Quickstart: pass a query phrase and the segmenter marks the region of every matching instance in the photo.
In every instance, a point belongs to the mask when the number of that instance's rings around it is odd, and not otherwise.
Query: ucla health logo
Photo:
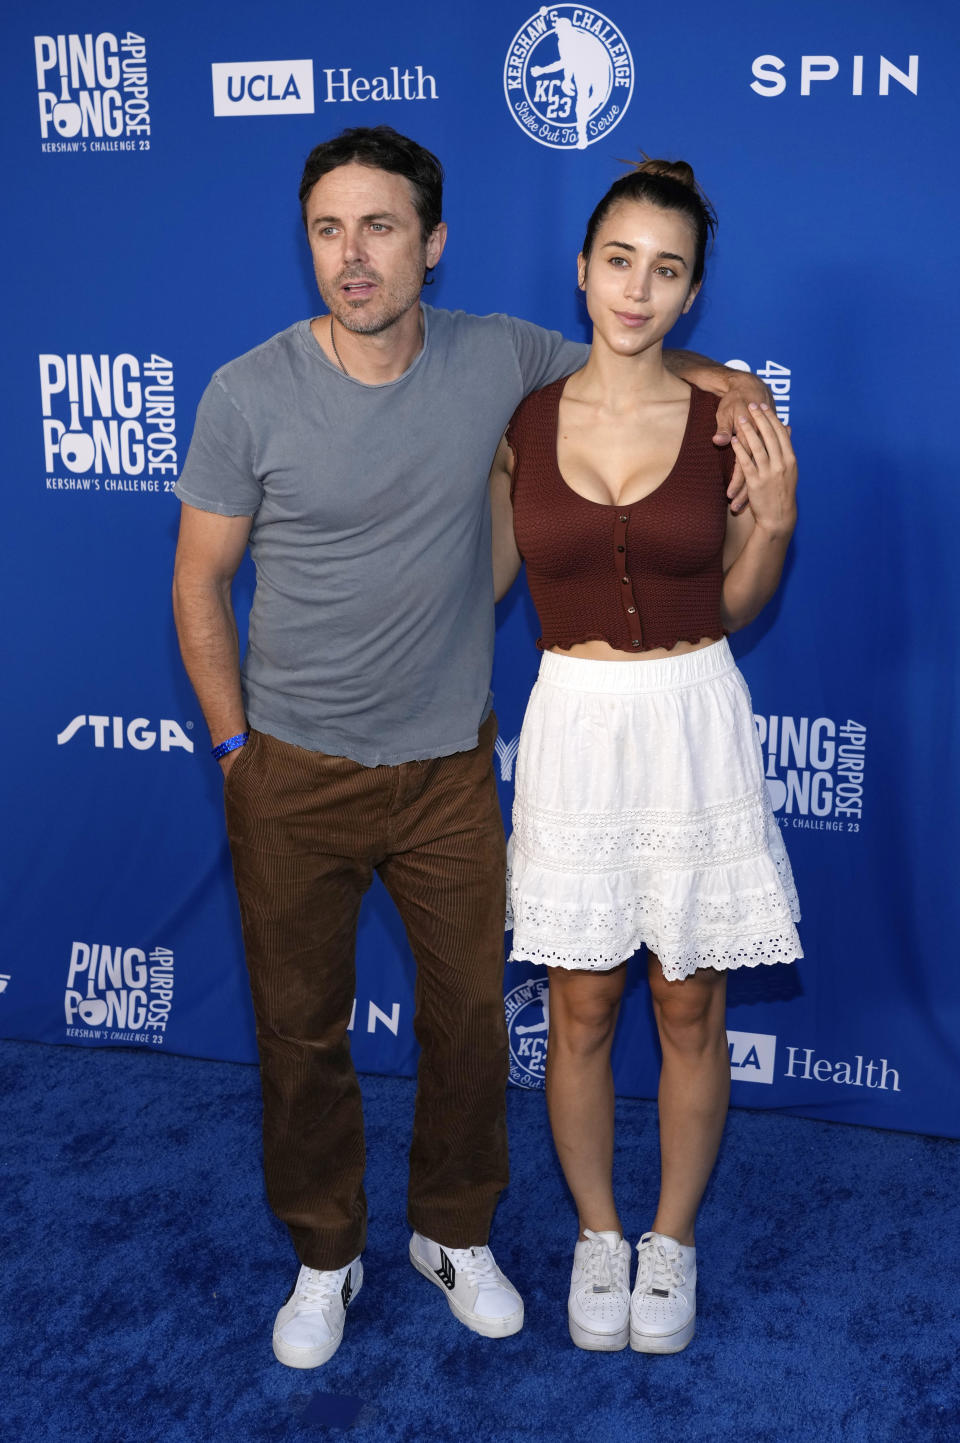
[[[522,24],[510,45],[504,69],[504,87],[507,103],[517,124],[537,143],[560,149],[585,149],[615,127],[623,117],[632,96],[634,77],[633,57],[619,28],[600,11],[565,4],[541,8]]]
[[[776,1035],[747,1033],[741,1031],[727,1030],[727,1040],[732,1080],[768,1084],[773,1084],[776,1053]]]
[[[140,1043],[163,1044],[174,1001],[174,952],[168,948],[156,947],[148,952],[140,947],[126,947],[74,940],[71,948],[64,1002],[67,1036],[98,1042]]]
[[[143,36],[129,31],[121,38],[111,32],[34,36],[34,45],[42,150],[48,152],[86,153],[149,150],[151,127],[146,41]]]
[[[44,353],[38,356],[46,490],[152,494],[172,491],[178,472],[173,363],[156,353],[140,358],[132,354]]]
[[[516,1085],[528,1088],[544,1088],[549,1024],[549,981],[542,977],[534,977],[508,991],[504,999],[509,1042],[510,1062],[510,1080]]]
[[[314,113],[314,87],[313,64],[311,59],[256,61],[226,63],[220,62],[211,64],[214,115],[218,117],[231,116],[265,116]]]
[[[842,723],[828,717],[754,716],[763,757],[766,783],[773,809],[782,828],[858,833],[863,816],[867,731],[866,725],[850,718]]]

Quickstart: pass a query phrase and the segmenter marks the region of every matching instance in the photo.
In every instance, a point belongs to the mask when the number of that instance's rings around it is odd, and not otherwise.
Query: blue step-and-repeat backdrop
[[[752,692],[771,796],[795,867],[803,909],[804,961],[731,976],[729,1025],[734,1104],[906,1130],[960,1135],[960,989],[956,959],[956,863],[957,401],[956,10],[944,0],[798,0],[790,6],[693,0],[677,11],[634,0],[603,0],[604,10],[512,0],[442,7],[371,0],[362,12],[298,1],[144,5],[141,0],[39,0],[6,18],[2,86],[9,318],[4,338],[7,689],[3,713],[7,895],[0,955],[0,1033],[10,1037],[254,1061],[254,1035],[222,821],[219,770],[177,652],[168,597],[179,505],[171,492],[188,446],[196,403],[213,369],[319,307],[296,202],[302,160],[315,143],[350,125],[389,123],[439,153],[447,169],[450,242],[428,299],[438,306],[514,313],[586,339],[574,261],[591,206],[636,151],[690,159],[720,215],[704,291],[676,341],[764,376],[801,454],[802,513],[784,585],[773,606],[734,643]],[[352,1041],[360,1070],[412,1074],[412,966],[398,921],[377,883],[362,916]],[[538,665],[532,609],[522,583],[502,605],[494,683],[501,726],[497,765],[507,815],[523,706]],[[542,1086],[546,1035],[545,974],[511,965],[505,985],[516,1084]],[[636,958],[614,1054],[620,1093],[654,1096],[658,1058],[643,969]],[[245,568],[235,586],[243,615],[253,581]]]

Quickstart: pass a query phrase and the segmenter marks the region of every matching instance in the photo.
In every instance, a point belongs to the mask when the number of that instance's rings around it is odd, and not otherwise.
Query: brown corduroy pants
[[[354,943],[360,903],[376,869],[400,912],[417,966],[414,1027],[421,1049],[410,1161],[408,1219],[412,1228],[453,1248],[485,1244],[494,1208],[508,1177],[505,1112],[508,1053],[502,993],[505,843],[492,766],[496,724],[492,715],[482,726],[477,749],[433,760],[373,768],[300,748],[255,730],[226,777],[224,801],[257,1027],[263,1096],[264,1167],[269,1204],[289,1229],[301,1263],[321,1270],[343,1267],[362,1250],[365,1241],[364,1140],[360,1092],[350,1055],[348,1031],[355,993]]]

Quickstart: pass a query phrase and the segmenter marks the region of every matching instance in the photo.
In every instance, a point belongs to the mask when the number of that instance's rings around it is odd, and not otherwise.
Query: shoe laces
[[[626,1281],[624,1260],[618,1252],[610,1248],[607,1240],[594,1231],[584,1229],[584,1238],[590,1244],[581,1263],[581,1270],[584,1282],[592,1287],[593,1292],[609,1292],[614,1290],[617,1285],[625,1285]]]
[[[294,1295],[300,1307],[300,1311],[308,1312],[321,1310],[340,1295],[346,1270],[314,1270],[303,1265],[294,1290]]]
[[[481,1291],[502,1287],[502,1282],[491,1249],[487,1246],[464,1249],[444,1248],[458,1272],[462,1272],[468,1280]]]
[[[669,1250],[661,1239],[652,1233],[647,1233],[642,1236],[638,1246],[638,1269],[636,1287],[637,1292],[653,1292],[667,1296],[672,1291],[683,1286],[687,1279],[679,1250]]]

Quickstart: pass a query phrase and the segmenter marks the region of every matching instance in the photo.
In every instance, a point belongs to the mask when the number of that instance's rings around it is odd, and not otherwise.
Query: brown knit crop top
[[[528,396],[516,410],[506,433],[515,461],[511,492],[517,545],[526,563],[527,579],[543,632],[538,647],[568,649],[574,644],[600,638],[624,653],[672,647],[680,640],[720,639],[725,633],[720,614],[723,550],[727,511],[726,489],[735,463],[731,449],[713,446],[718,398],[693,387],[688,418],[678,457],[666,479],[649,495],[622,507],[593,501],[569,489],[557,463],[558,411],[566,377]]]

